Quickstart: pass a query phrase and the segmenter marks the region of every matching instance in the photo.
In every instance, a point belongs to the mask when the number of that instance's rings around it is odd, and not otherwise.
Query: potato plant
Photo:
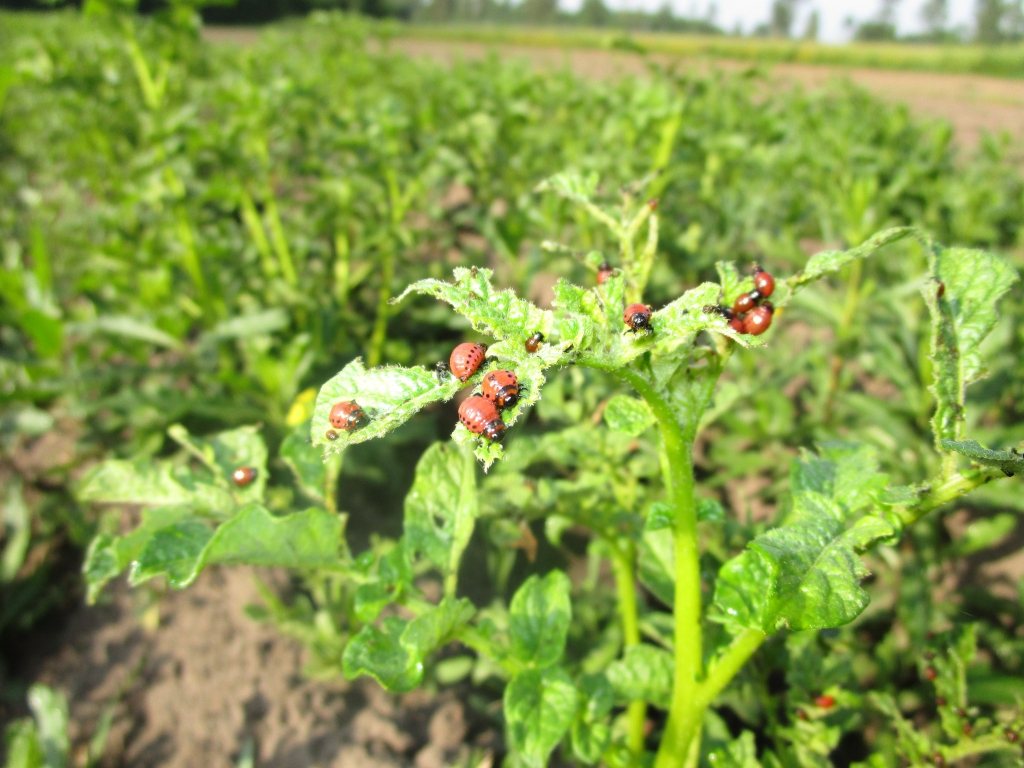
[[[474,680],[501,679],[509,766],[544,766],[557,748],[577,763],[672,768],[700,764],[759,765],[752,732],[733,738],[713,711],[761,648],[781,633],[790,657],[791,723],[777,723],[763,765],[813,765],[827,759],[860,698],[841,687],[843,651],[822,648],[817,632],[847,626],[869,606],[863,553],[896,544],[919,520],[976,489],[1024,471],[1024,459],[1014,447],[988,449],[966,435],[967,387],[984,375],[983,343],[998,321],[997,304],[1018,278],[1012,267],[984,251],[943,247],[915,228],[891,228],[846,251],[820,251],[792,276],[775,275],[775,324],[785,324],[788,304],[807,286],[903,241],[916,241],[928,267],[918,282],[930,319],[935,472],[904,485],[891,483],[871,446],[834,442],[807,447],[789,468],[789,494],[775,526],[744,525],[699,486],[694,470],[693,448],[715,405],[717,380],[738,348],[769,354],[771,338],[739,333],[716,308],[730,305],[754,283],[731,262],[718,263],[719,281],[699,284],[652,313],[649,333],[634,333],[623,324],[623,307],[642,300],[658,251],[659,219],[655,205],[639,194],[650,180],[623,188],[619,207],[599,205],[595,177],[560,173],[537,189],[569,200],[619,243],[615,270],[593,289],[559,280],[550,311],[493,284],[488,268],[456,268],[453,282],[420,279],[393,301],[421,293],[444,301],[490,344],[484,364],[466,382],[431,367],[369,367],[355,359],[294,410],[295,427],[279,449],[312,507],[279,515],[266,508],[267,450],[254,427],[197,439],[178,426],[169,433],[182,449],[174,459],[106,462],[78,488],[81,500],[142,505],[141,525],[127,535],[102,534],[91,545],[85,567],[91,596],[126,568],[134,585],[159,576],[175,587],[188,586],[206,564],[284,565],[301,575],[313,600],[289,608],[268,590],[263,614],[308,642],[320,665],[340,667],[349,678],[367,674],[391,691],[408,691],[423,683],[436,652],[454,642],[471,650]],[[450,442],[434,444],[422,457],[404,507],[404,533],[397,541],[379,540],[358,556],[345,543],[346,514],[335,507],[338,473],[351,446],[382,437],[430,406],[477,388],[489,371],[513,370],[522,389],[518,401],[500,413],[509,433],[503,445],[457,425]],[[922,677],[935,684],[941,729],[927,733],[907,723],[891,694],[872,693],[869,704],[888,719],[896,735],[892,753],[914,765],[941,764],[980,754],[1019,751],[1020,712],[985,718],[969,706],[965,670],[975,652],[975,630],[968,624],[932,637],[920,660]],[[572,535],[585,541],[589,575],[576,583],[559,567],[521,580],[509,602],[477,607],[467,596],[465,553],[479,525],[493,546],[488,568],[500,586],[507,585],[517,550],[532,560],[539,545],[529,523],[538,523],[554,547]],[[517,435],[548,387],[575,423],[562,429]],[[338,402],[357,402],[367,417],[339,429],[330,416]],[[607,256],[547,242],[548,252],[572,253],[595,272]],[[602,598],[602,563],[615,587],[613,601]],[[435,600],[422,587],[435,576],[441,584]]]

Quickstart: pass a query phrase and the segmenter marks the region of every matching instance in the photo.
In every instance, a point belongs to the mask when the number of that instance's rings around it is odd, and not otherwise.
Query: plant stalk
[[[635,581],[635,545],[631,542],[626,542],[621,548],[610,540],[611,561],[617,588],[622,623],[624,648],[639,645],[641,641],[639,626]],[[640,700],[630,702],[627,709],[627,745],[631,753],[631,765],[638,766],[644,750],[644,730],[647,709],[646,702]]]
[[[655,768],[682,768],[686,765],[691,745],[701,726],[703,710],[698,698],[702,674],[701,595],[695,488],[690,444],[667,402],[639,372],[627,369],[620,372],[622,377],[631,384],[650,406],[659,424],[668,471],[665,478],[675,521],[673,536],[675,564],[674,630],[675,666],[672,700],[664,735],[655,762]]]
[[[990,467],[969,469],[953,475],[937,486],[933,488],[916,503],[898,510],[898,515],[903,525],[908,526],[938,508],[965,495],[971,491],[996,479],[1003,477],[1003,473],[998,469]]]

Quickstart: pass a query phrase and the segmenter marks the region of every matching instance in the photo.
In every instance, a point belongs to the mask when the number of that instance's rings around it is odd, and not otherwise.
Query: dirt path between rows
[[[772,74],[780,80],[808,88],[819,88],[833,78],[847,78],[886,100],[906,104],[917,116],[946,119],[953,124],[957,143],[966,147],[976,147],[984,132],[1008,132],[1015,140],[1024,136],[1024,81],[981,76],[849,68],[818,65],[779,64],[771,67]],[[424,58],[446,63],[484,58],[492,51],[503,57],[526,60],[539,69],[567,67],[580,76],[602,78],[645,73],[646,65],[643,56],[627,52],[425,40],[412,38],[396,38],[390,42],[391,48],[417,58]],[[209,27],[204,30],[204,36],[213,42],[243,44],[253,43],[259,33],[253,29]],[[714,64],[730,70],[752,66],[750,62],[719,60]],[[650,57],[661,64],[678,63],[686,59],[661,54]],[[694,58],[691,62],[705,67],[708,61]]]

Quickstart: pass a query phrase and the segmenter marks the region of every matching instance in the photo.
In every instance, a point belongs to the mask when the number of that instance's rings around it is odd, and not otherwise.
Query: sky
[[[794,30],[798,34],[803,31],[808,16],[817,7],[821,21],[819,39],[824,42],[839,43],[849,41],[852,31],[843,23],[847,17],[852,16],[859,21],[876,16],[880,4],[879,0],[803,0]],[[739,23],[744,33],[749,33],[754,27],[768,19],[773,0],[669,0],[678,15],[702,17],[707,16],[709,5],[716,6],[715,23],[727,31],[732,31]],[[900,35],[922,30],[920,11],[926,0],[902,0],[897,11],[897,26]],[[951,26],[964,25],[970,27],[973,16],[974,0],[949,0]],[[655,11],[665,0],[606,0],[614,8],[644,8]],[[567,0],[563,5],[574,7],[580,3]]]

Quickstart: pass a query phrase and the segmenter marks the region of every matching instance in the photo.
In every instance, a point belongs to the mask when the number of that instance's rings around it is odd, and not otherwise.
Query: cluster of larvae
[[[459,406],[459,420],[469,431],[492,440],[501,440],[506,428],[499,410],[516,405],[521,388],[514,370],[501,369],[488,372],[482,379],[479,392],[470,396]],[[755,289],[738,297],[733,308],[709,305],[704,311],[719,313],[728,319],[731,329],[751,335],[760,335],[770,328],[774,307],[766,300],[774,291],[774,277],[758,266],[754,268]],[[439,379],[451,374],[464,383],[477,372],[486,358],[487,346],[465,341],[454,348],[447,363],[439,361],[437,368]],[[328,418],[332,426],[325,435],[331,441],[338,439],[338,431],[353,431],[367,424],[370,420],[363,408],[352,399],[335,403]],[[654,332],[651,323],[653,311],[650,305],[635,303],[624,308],[623,321],[629,332],[650,334]],[[616,272],[606,261],[598,267],[597,284],[603,284]],[[527,339],[525,345],[528,352],[535,353],[545,338],[539,331]]]

